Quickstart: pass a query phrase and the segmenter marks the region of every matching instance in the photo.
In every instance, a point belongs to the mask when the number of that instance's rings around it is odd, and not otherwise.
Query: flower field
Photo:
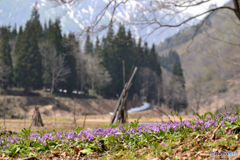
[[[239,143],[240,145],[240,111],[220,114],[217,112],[214,114],[208,112],[201,116],[199,115],[195,120],[189,121],[182,121],[182,117],[176,114],[180,121],[172,121],[170,118],[168,123],[145,125],[139,125],[138,123],[139,119],[129,124],[120,125],[114,125],[104,128],[100,128],[93,130],[85,130],[78,128],[70,132],[64,131],[58,132],[54,130],[49,133],[40,132],[36,133],[31,133],[31,128],[26,129],[24,128],[21,133],[9,136],[4,136],[0,137],[0,159],[14,159],[22,157],[31,157],[37,159],[93,159],[177,159],[208,159],[213,158],[234,159],[238,159],[239,157],[237,153],[240,152]],[[234,152],[233,156],[211,157],[209,152],[228,152],[226,153]]]

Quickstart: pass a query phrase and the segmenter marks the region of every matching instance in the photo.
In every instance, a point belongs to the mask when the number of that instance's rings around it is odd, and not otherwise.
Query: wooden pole
[[[124,117],[125,113],[125,103],[123,100],[123,105],[124,105],[121,111],[121,118],[120,122],[125,123],[125,115]],[[122,61],[123,65],[123,88],[125,85],[125,64],[124,60]]]
[[[74,117],[75,129],[77,127],[76,123],[75,112],[75,96],[74,99]]]
[[[87,113],[86,112],[85,116],[82,128],[84,129],[85,125],[86,117],[87,117]]]
[[[56,106],[55,97],[54,100],[54,113],[55,125],[56,127],[56,112],[55,114],[56,110]]]
[[[26,112],[25,110],[24,117],[24,127],[25,129],[26,117]]]
[[[3,105],[3,113],[4,123],[4,127],[5,125],[5,96],[4,94]]]

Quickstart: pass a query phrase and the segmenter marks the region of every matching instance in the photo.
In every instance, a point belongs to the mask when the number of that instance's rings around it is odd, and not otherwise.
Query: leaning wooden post
[[[119,118],[120,117],[118,117],[121,111],[125,101],[126,101],[127,97],[128,93],[127,95],[129,88],[130,88],[132,83],[131,82],[137,70],[137,67],[135,67],[133,72],[129,80],[125,85],[122,92],[120,97],[116,105],[114,110],[114,114],[113,115],[110,123],[112,124],[116,123]]]
[[[120,122],[123,123],[125,123],[125,118],[124,120],[125,116],[124,117],[125,113],[125,103],[123,100],[123,105],[124,105],[121,111],[121,118]],[[125,65],[124,60],[122,61],[123,65],[123,87],[125,87]]]

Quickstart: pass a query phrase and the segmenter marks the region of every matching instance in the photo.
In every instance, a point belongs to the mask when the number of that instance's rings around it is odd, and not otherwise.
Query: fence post
[[[24,119],[24,127],[25,129],[26,117],[26,112],[25,110]]]
[[[75,96],[74,99],[74,117],[75,129],[77,127],[76,123],[75,112]]]
[[[4,127],[5,125],[5,96],[4,94],[3,105],[3,111],[4,123]]]

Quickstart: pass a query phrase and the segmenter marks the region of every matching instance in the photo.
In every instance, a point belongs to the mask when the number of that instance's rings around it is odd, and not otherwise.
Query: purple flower
[[[123,134],[121,137],[122,141],[123,139]]]
[[[191,124],[188,120],[186,123],[185,121],[185,125],[188,127],[190,127]]]
[[[10,144],[8,142],[6,146],[9,148],[10,148]]]
[[[228,132],[230,135],[232,131],[231,130],[230,128]]]
[[[98,144],[99,147],[102,147],[102,143],[100,141]]]

